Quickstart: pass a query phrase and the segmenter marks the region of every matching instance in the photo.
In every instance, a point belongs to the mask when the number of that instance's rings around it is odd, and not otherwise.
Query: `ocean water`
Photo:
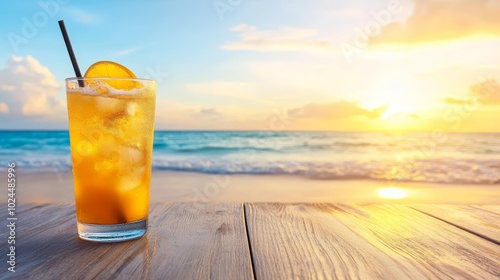
[[[361,179],[392,181],[500,185],[500,134],[474,133],[448,133],[444,134],[420,133],[404,133],[308,132],[247,132],[161,131],[155,133],[153,164],[154,170],[164,170],[224,174],[239,174],[296,175],[315,179],[332,180]],[[8,162],[15,162],[19,167],[32,170],[61,169],[71,169],[68,131],[0,131],[0,166],[6,166]]]

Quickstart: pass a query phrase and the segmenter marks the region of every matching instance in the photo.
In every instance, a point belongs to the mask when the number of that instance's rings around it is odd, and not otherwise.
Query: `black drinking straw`
[[[58,21],[68,52],[77,78],[83,78],[79,68],[73,49],[68,35],[65,26],[63,19]],[[84,87],[84,85],[83,80],[79,79],[78,80],[78,82],[80,87]]]

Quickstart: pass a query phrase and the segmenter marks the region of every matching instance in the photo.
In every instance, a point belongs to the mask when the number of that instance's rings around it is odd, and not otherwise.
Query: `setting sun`
[[[393,279],[500,279],[500,256],[497,244],[500,240],[500,22],[500,0],[439,0],[273,1],[245,0],[173,1],[152,0],[111,1],[28,0],[1,1],[0,52],[0,179],[3,183],[9,235],[1,246],[9,269],[15,279],[91,278],[270,279],[320,278]]]

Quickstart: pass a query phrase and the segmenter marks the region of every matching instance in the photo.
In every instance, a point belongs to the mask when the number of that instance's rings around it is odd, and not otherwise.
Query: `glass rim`
[[[70,77],[65,79],[66,82],[75,81],[96,80],[96,81],[115,80],[137,81],[152,82],[156,83],[156,81],[152,79],[140,78],[124,78],[104,77],[93,77],[89,78],[83,77]]]

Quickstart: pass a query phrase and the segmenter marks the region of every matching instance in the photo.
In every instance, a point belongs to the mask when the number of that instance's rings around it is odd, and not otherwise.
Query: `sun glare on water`
[[[390,199],[402,199],[408,196],[408,192],[407,191],[400,188],[395,187],[391,187],[389,188],[385,188],[381,189],[378,191],[378,195],[383,198]]]

